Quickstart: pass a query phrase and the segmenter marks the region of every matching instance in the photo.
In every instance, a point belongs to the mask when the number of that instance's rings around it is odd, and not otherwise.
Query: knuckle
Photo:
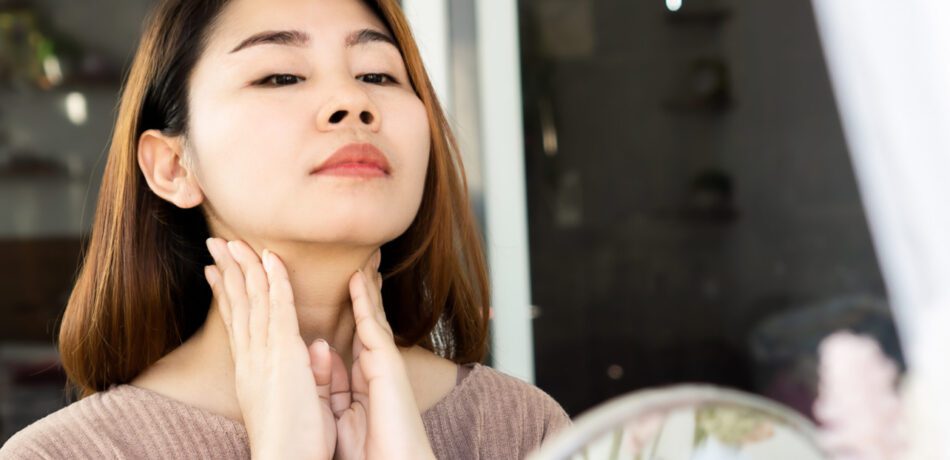
[[[263,305],[264,298],[260,292],[255,291],[248,294],[248,300],[251,305],[258,306]]]

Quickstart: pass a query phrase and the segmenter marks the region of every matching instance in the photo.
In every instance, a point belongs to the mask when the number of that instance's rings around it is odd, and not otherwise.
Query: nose
[[[378,109],[364,89],[360,87],[360,83],[353,81],[335,87],[332,91],[333,95],[321,109],[318,115],[318,128],[323,131],[329,131],[346,127],[350,128],[359,127],[377,132],[382,121]]]

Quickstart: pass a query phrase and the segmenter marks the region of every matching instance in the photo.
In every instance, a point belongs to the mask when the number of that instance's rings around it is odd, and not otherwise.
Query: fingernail
[[[328,351],[331,350],[335,352],[336,352],[336,350],[332,345],[331,346],[327,340],[320,338],[319,338],[315,340],[317,341],[319,345],[325,346]]]
[[[209,238],[205,241],[209,251],[213,258],[217,259],[218,255],[217,250],[213,241],[213,238]]]
[[[266,271],[269,272],[273,269],[274,265],[273,253],[266,249],[265,248],[262,252],[263,264]]]
[[[317,339],[319,340],[326,344],[327,348],[332,351],[337,352],[337,349],[330,344],[329,342],[324,339],[320,338],[322,339]]]
[[[234,241],[228,241],[227,244],[228,249],[233,253],[235,251],[236,243],[235,245]]]
[[[211,287],[214,287],[215,281],[211,270],[211,266],[210,265],[204,267],[204,271],[206,279]]]

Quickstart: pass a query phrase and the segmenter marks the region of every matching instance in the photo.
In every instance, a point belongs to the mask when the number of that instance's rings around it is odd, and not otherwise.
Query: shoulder
[[[559,404],[549,395],[539,388],[518,378],[487,366],[475,363],[467,377],[442,401],[424,414],[423,418],[430,436],[430,441],[439,458],[465,458],[476,450],[481,458],[522,458],[542,444],[547,438],[571,424],[570,418]]]
[[[538,435],[543,438],[561,429],[570,424],[570,418],[558,402],[543,390],[521,379],[487,366],[476,364],[471,374],[473,387],[472,392],[477,395],[487,416],[500,416],[511,417],[518,414],[525,425],[538,430]]]
[[[67,406],[40,419],[13,435],[0,450],[0,459],[40,458],[47,459],[75,457],[77,448],[92,449],[90,453],[100,454],[104,457],[115,455],[117,443],[104,434],[110,431],[109,415],[114,408],[104,393],[97,393]]]
[[[118,385],[75,402],[37,421],[15,434],[0,449],[0,460],[28,458],[32,459],[93,458],[140,458],[157,455],[169,458],[210,457],[204,454],[220,453],[220,448],[238,458],[245,450],[246,435],[239,423],[230,424],[222,417],[185,406],[144,389],[126,385]]]

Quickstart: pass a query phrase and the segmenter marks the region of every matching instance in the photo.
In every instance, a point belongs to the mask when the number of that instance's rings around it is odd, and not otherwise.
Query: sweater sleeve
[[[56,423],[56,417],[47,417],[32,424],[9,438],[0,449],[0,460],[53,460],[71,458],[96,458],[95,454],[104,455],[112,452],[100,450],[96,444],[86,437],[78,436],[79,432]]]
[[[250,456],[246,433],[240,423],[129,385],[122,385],[117,388],[95,394],[67,406],[33,423],[12,436],[0,449],[0,460],[117,459],[167,458],[172,459],[212,459],[217,458],[246,459]]]
[[[52,457],[39,445],[28,442],[24,440],[22,435],[18,436],[14,434],[0,449],[0,460],[16,460],[39,459],[52,459]]]
[[[478,365],[463,382],[455,397],[433,410],[428,411],[423,418],[431,445],[437,458],[457,460],[478,459],[521,459],[540,446],[542,442],[570,425],[570,419],[563,409],[552,397],[536,386],[486,366]]]
[[[545,441],[561,431],[571,426],[572,422],[570,418],[563,408],[552,398],[549,396],[543,399],[545,407],[545,419],[544,429],[542,435],[542,441]]]

